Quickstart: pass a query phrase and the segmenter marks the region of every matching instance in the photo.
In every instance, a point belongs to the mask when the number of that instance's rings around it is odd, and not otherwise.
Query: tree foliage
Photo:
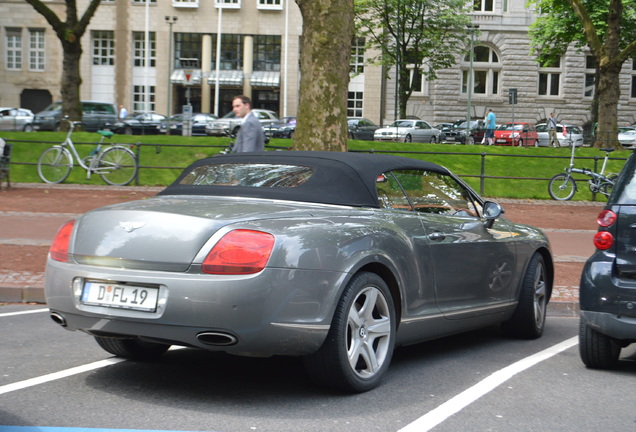
[[[456,62],[458,55],[466,52],[469,37],[467,26],[472,22],[469,14],[471,5],[464,0],[355,0],[355,12],[358,36],[365,37],[368,48],[377,50],[380,54],[373,60],[387,67],[397,66],[399,90],[399,116],[404,118],[408,101],[419,82],[413,79],[411,71],[420,71],[423,79],[433,80],[437,77],[436,72],[453,66]]]
[[[347,151],[347,107],[351,45],[354,29],[353,0],[296,0],[303,18],[300,71],[301,75],[299,99],[298,121],[294,136],[296,150],[316,150]]]
[[[610,145],[620,148],[620,144],[617,140],[618,126],[617,122],[620,93],[620,72],[624,63],[636,53],[636,0],[538,0],[533,2],[542,13],[531,27],[530,32],[533,50],[537,55],[540,63],[548,64],[563,55],[568,47],[572,45],[582,51],[587,48],[593,56],[596,68],[595,99],[593,103],[593,121],[597,119],[599,132],[595,146]]]
[[[26,0],[36,11],[44,17],[51,26],[61,43],[63,51],[63,67],[61,81],[62,109],[63,114],[75,119],[81,119],[82,113],[80,102],[80,88],[82,81],[80,71],[80,62],[82,53],[81,40],[91,19],[94,15],[101,0],[91,0],[81,17],[78,18],[77,0],[65,0],[66,8],[66,18],[64,22],[42,0]]]

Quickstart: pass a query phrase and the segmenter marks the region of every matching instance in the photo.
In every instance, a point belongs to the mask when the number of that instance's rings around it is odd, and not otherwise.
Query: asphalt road
[[[117,359],[102,351],[88,335],[64,330],[52,322],[42,305],[5,305],[0,308],[0,432],[58,432],[78,428],[237,432],[242,431],[536,431],[636,431],[636,391],[636,349],[624,350],[619,369],[611,372],[585,369],[578,356],[577,339],[578,318],[549,316],[544,337],[533,341],[509,339],[493,328],[397,349],[388,376],[381,387],[363,394],[343,395],[318,388],[309,382],[298,359],[282,358],[250,359],[189,349],[171,350],[156,362],[144,363]]]

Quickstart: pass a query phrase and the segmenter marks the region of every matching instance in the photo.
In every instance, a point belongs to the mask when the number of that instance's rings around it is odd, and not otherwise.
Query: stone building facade
[[[300,40],[302,32],[302,17],[294,0],[148,0],[103,0],[82,39],[82,98],[123,104],[130,111],[179,112],[188,101],[195,112],[211,112],[222,115],[230,111],[231,97],[238,94],[250,94],[256,107],[272,109],[282,115],[296,115],[298,105]],[[433,123],[453,121],[468,117],[482,119],[490,108],[496,112],[499,121],[541,122],[554,110],[560,120],[583,126],[590,122],[590,107],[593,97],[593,74],[587,54],[571,49],[552,67],[542,69],[530,52],[527,28],[536,18],[535,12],[527,8],[524,0],[481,0],[471,18],[478,29],[473,35],[474,59],[471,67],[468,56],[459,59],[455,67],[438,72],[438,79],[426,83],[409,100],[407,112]],[[60,44],[48,23],[23,0],[0,0],[0,106],[22,106],[37,111],[60,98],[62,55]],[[352,49],[352,70],[356,71],[349,86],[349,115],[368,118],[380,125],[394,120],[395,74],[380,67],[364,64],[364,50],[355,42]],[[622,95],[619,110],[619,124],[636,123],[636,71],[631,61],[625,64],[621,79]],[[65,3],[59,0],[45,2],[60,16],[64,16]],[[517,104],[509,104],[510,89],[516,90]],[[80,13],[87,6],[87,0],[78,0]],[[468,83],[471,70],[474,84],[470,92]],[[221,33],[221,44],[215,43]]]

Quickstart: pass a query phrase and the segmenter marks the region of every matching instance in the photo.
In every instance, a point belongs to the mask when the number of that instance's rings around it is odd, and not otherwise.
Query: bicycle
[[[572,176],[573,173],[579,173],[591,177],[588,181],[590,191],[593,193],[600,193],[608,197],[611,193],[615,182],[618,175],[613,173],[604,174],[608,159],[609,159],[609,154],[615,150],[614,148],[601,148],[600,151],[604,151],[605,155],[601,169],[599,173],[587,168],[574,168],[574,154],[576,146],[572,144],[572,152],[569,167],[565,168],[565,172],[554,175],[550,180],[548,186],[548,191],[551,197],[555,200],[570,200],[578,190],[576,181]]]
[[[87,179],[90,179],[92,173],[99,174],[104,181],[111,185],[127,185],[135,178],[138,168],[137,160],[134,153],[127,147],[117,144],[102,149],[104,139],[111,137],[115,134],[111,131],[100,130],[96,132],[102,137],[88,157],[81,159],[71,138],[72,133],[76,125],[82,123],[70,121],[68,118],[62,119],[70,124],[65,141],[60,144],[47,149],[40,155],[37,165],[38,175],[44,182],[54,184],[63,182],[69,175],[74,165],[74,158],[81,167],[87,171]]]

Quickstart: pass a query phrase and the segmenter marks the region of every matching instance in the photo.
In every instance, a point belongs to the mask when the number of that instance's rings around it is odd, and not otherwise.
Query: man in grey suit
[[[231,153],[264,151],[264,133],[260,122],[253,114],[251,110],[251,101],[247,96],[241,95],[234,98],[232,102],[233,110],[236,116],[243,118],[243,122],[240,128]]]

